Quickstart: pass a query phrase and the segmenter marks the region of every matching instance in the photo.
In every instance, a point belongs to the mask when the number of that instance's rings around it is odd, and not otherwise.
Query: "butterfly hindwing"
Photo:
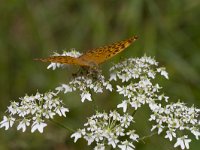
[[[39,60],[43,62],[51,62],[55,63],[68,64],[76,65],[85,66],[84,63],[80,62],[79,59],[75,58],[76,57],[66,56],[52,56],[52,57],[37,59],[35,60]]]

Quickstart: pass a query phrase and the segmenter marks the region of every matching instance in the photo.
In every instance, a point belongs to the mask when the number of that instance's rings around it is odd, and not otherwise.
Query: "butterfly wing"
[[[87,52],[79,57],[82,61],[87,63],[89,65],[87,66],[92,66],[97,65],[109,59],[122,51],[126,48],[137,39],[137,36],[134,36],[130,38],[122,41],[118,42],[105,46],[98,48],[92,49]]]
[[[87,66],[86,64],[77,58],[69,56],[51,56],[53,57],[44,58],[34,59],[37,60],[44,62],[51,62],[56,63],[67,64],[78,65],[83,66]]]
[[[34,59],[44,62],[49,62],[65,64],[70,64],[74,65],[85,66],[90,67],[95,66],[109,59],[122,51],[126,48],[137,39],[137,36],[134,36],[130,38],[119,42],[118,42],[105,46],[102,47],[89,50],[89,51],[77,58],[69,56],[54,56],[46,58]]]

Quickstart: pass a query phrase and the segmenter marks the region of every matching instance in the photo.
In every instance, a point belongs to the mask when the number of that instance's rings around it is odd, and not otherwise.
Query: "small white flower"
[[[97,143],[97,146],[93,149],[96,150],[105,150],[105,148],[104,144]]]
[[[133,107],[136,111],[140,106],[141,108],[141,104],[138,100],[134,99],[136,100],[132,99],[132,101],[130,103],[131,107]]]
[[[122,103],[117,105],[117,108],[123,108],[123,112],[126,112],[127,108],[127,104],[128,104],[127,100],[124,100]]]
[[[31,131],[32,133],[36,131],[34,130],[37,130],[41,133],[43,133],[43,128],[47,126],[47,124],[45,123],[41,120],[42,121],[36,120],[37,121],[33,122]]]
[[[169,97],[168,96],[164,96],[165,102],[168,102]]]
[[[118,84],[117,86],[117,91],[120,95],[121,94],[125,96],[128,96],[129,92],[128,88],[123,86],[124,87],[120,87]]]
[[[199,129],[195,128],[197,127],[192,127],[190,130],[192,134],[194,134],[196,139],[199,140],[199,138],[200,134]]]
[[[164,127],[165,126],[159,125],[158,126],[158,134],[159,134],[163,131]]]
[[[85,124],[84,125],[84,126],[88,126],[89,125],[94,128],[97,122],[95,121],[97,120],[93,120],[92,116],[91,118],[89,118],[87,123]]]
[[[117,74],[116,73],[112,73],[111,72],[109,81],[115,80],[116,82],[117,78]]]
[[[9,106],[8,107],[8,112],[9,112],[13,115],[15,115],[18,111],[18,109],[19,103],[14,101],[10,103],[12,104]]]
[[[175,143],[174,147],[180,146],[181,148],[182,149],[186,149],[184,148],[189,149],[189,144],[191,141],[191,139],[188,139],[188,136],[182,136],[184,137],[177,138],[177,142]]]
[[[158,134],[160,134],[163,130],[164,126],[163,126],[159,124],[158,125],[154,125],[151,130],[152,131],[156,128],[158,128]]]
[[[149,121],[155,120],[156,119],[156,115],[155,114],[151,114],[153,115],[150,115]]]
[[[43,112],[43,116],[47,119],[51,118],[52,120],[53,118],[54,117],[56,113],[51,111],[52,110],[46,110]]]
[[[165,70],[165,68],[161,67],[162,68],[159,68],[158,67],[157,72],[160,72],[162,76],[163,76],[167,79],[169,79],[168,74]]]
[[[17,130],[23,129],[22,130],[22,132],[25,132],[26,130],[26,126],[29,126],[30,124],[30,120],[29,120],[25,118],[21,121],[20,122],[18,126],[17,125]]]
[[[151,129],[151,131],[152,131],[158,127],[155,125],[153,125]]]
[[[92,101],[91,96],[91,94],[87,91],[83,91],[85,92],[81,93],[81,101],[84,102],[85,100]]]
[[[60,86],[55,88],[56,91],[59,91],[56,93],[58,93],[64,90],[63,86],[62,85]]]
[[[123,74],[118,74],[119,79],[123,80],[122,81],[122,82],[126,82],[130,80],[131,78],[131,74],[128,72],[127,72]]]
[[[170,141],[172,141],[172,138],[175,137],[176,137],[176,133],[174,131],[176,130],[168,130],[167,129],[165,138],[169,138]]]
[[[109,116],[113,118],[113,120],[118,120],[119,122],[120,118],[120,114],[118,113],[116,112],[118,111],[112,111],[114,112],[110,112]]]
[[[88,143],[88,145],[92,145],[90,144],[94,141],[95,137],[91,134],[88,134],[84,136],[84,140],[85,138]]]
[[[112,136],[112,137],[108,139],[108,145],[112,145],[113,148],[116,148],[116,146],[119,141],[116,136]]]
[[[116,132],[115,130],[117,136],[124,136],[125,135],[123,126],[120,126],[116,128]]]
[[[110,91],[114,90],[112,89],[112,85],[106,82],[104,85],[105,87],[106,85],[106,89],[108,89]]]
[[[64,113],[69,112],[69,109],[62,106],[61,107],[57,107],[56,109],[56,113],[60,116],[64,115],[62,116],[66,117],[66,114]]]
[[[148,75],[150,78],[154,79],[155,77],[155,72],[153,70],[149,70]]]
[[[29,112],[29,111],[26,106],[24,108],[23,106],[19,108],[18,111],[18,115],[21,117],[25,117]]]
[[[62,65],[58,63],[51,63],[51,64],[47,66],[47,70],[48,69],[52,68],[54,70],[58,67],[60,67]]]
[[[90,88],[93,88],[95,93],[102,93],[103,91],[103,90],[100,84],[95,85],[95,87],[92,83]]]
[[[125,114],[125,115],[121,117],[121,126],[127,128],[128,128],[131,122],[133,122],[133,117],[131,115],[127,114]]]
[[[127,141],[123,141],[121,145],[118,145],[118,147],[122,150],[134,150],[135,146],[130,142],[126,140]]]
[[[5,130],[7,130],[11,127],[12,127],[15,121],[15,118],[11,117],[8,117],[4,116],[2,121],[0,123],[0,128],[6,127],[5,128]]]
[[[72,88],[70,86],[66,84],[62,84],[62,86],[64,89],[65,90],[64,93],[72,92]]]
[[[82,129],[80,129],[76,132],[74,133],[69,137],[74,138],[74,142],[75,144],[77,140],[83,136],[81,135],[85,135],[85,129],[80,130]]]
[[[137,140],[139,137],[139,135],[135,134],[135,130],[131,130],[126,134],[129,135],[130,139],[131,139],[138,142],[138,140]]]

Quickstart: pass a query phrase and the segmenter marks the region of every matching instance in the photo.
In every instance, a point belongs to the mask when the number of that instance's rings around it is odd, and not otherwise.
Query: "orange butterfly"
[[[67,56],[54,56],[46,58],[37,59],[35,60],[39,60],[43,62],[49,62],[65,64],[80,65],[78,66],[92,67],[96,66],[102,63],[111,58],[122,51],[126,48],[138,38],[137,36],[134,36],[125,40],[121,41],[105,46],[99,48],[95,48],[88,51],[84,54],[76,58],[75,57]]]

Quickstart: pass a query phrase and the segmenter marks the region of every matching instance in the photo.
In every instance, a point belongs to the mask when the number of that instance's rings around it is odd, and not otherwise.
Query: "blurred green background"
[[[64,49],[74,48],[82,52],[90,48],[101,46],[117,41],[122,40],[133,35],[138,35],[139,39],[126,50],[101,66],[105,73],[110,65],[121,58],[132,57],[140,57],[146,54],[153,57],[160,62],[160,65],[166,67],[169,74],[170,80],[159,79],[160,85],[164,87],[163,92],[170,96],[170,101],[176,101],[180,99],[190,105],[194,104],[200,108],[200,20],[200,0],[145,0],[93,0],[89,1],[85,0],[36,0],[32,1],[20,0],[9,0],[0,2],[0,103],[1,117],[12,99],[16,100],[26,94],[35,94],[37,90],[43,92],[53,89],[61,83],[66,83],[70,78],[71,73],[77,70],[76,68],[59,69],[55,71],[45,69],[48,65],[42,63],[33,61],[32,59],[49,56],[54,51],[60,52]],[[0,149],[5,150],[9,149],[13,150],[36,149],[65,150],[90,149],[84,140],[79,140],[75,145],[70,137],[70,133],[65,130],[58,127],[53,124],[49,123],[43,134],[37,133],[30,134],[30,128],[25,134],[13,128],[7,131],[0,129]],[[66,118],[61,118],[57,117],[56,120],[62,122],[64,125],[75,128],[81,128],[87,117],[94,113],[93,104],[87,103],[82,104],[78,94],[72,94],[70,95],[63,95],[63,99],[69,107],[71,111]],[[155,136],[142,143],[136,144],[138,150],[173,150],[173,143],[171,143],[162,136]],[[149,110],[145,108],[138,111],[136,115],[136,123],[134,126],[140,135],[148,135],[152,124],[148,122]],[[115,108],[116,104],[120,102],[120,97],[106,93],[102,96],[95,95],[101,109],[109,110]],[[191,144],[191,150],[195,150],[199,149],[200,145],[199,141],[194,140]]]

